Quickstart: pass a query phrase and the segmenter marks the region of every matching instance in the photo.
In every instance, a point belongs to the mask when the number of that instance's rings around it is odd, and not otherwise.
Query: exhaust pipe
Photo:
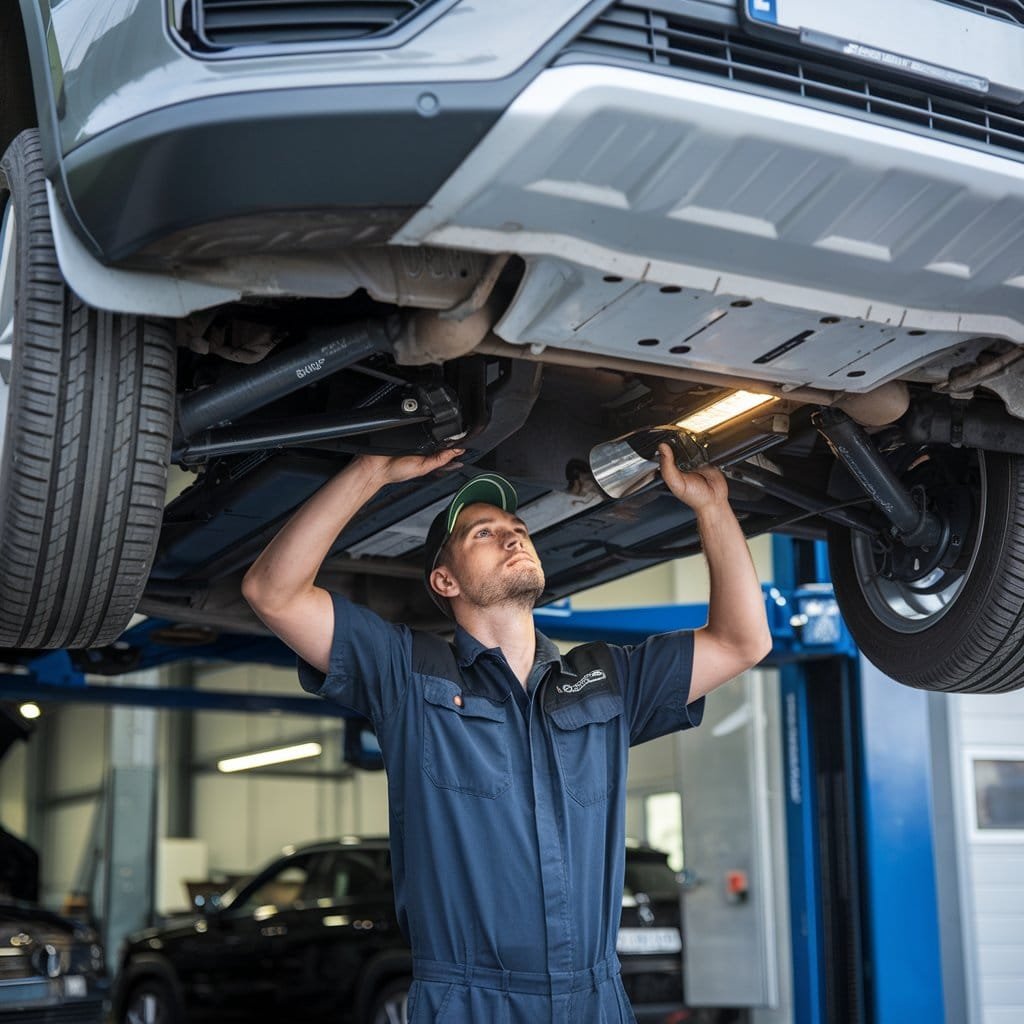
[[[907,439],[915,443],[938,443],[1010,454],[1024,454],[1024,422],[1004,412],[997,403],[977,400],[967,401],[934,397],[915,403],[901,423]]]
[[[788,416],[769,416],[752,421],[729,424],[698,434],[674,424],[645,428],[595,446],[590,453],[590,467],[597,483],[605,493],[614,498],[621,498],[638,490],[653,479],[659,467],[657,449],[662,442],[669,445],[679,469],[685,473],[708,464],[723,468],[750,458],[785,440],[788,435]]]

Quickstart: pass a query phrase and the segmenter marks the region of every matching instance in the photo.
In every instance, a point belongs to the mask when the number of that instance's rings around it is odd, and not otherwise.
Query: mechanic
[[[727,481],[714,467],[681,474],[664,446],[659,452],[663,482],[695,513],[711,578],[708,623],[703,629],[658,635],[633,648],[587,643],[561,657],[555,645],[535,629],[531,612],[545,585],[543,570],[509,483],[495,474],[480,475],[464,485],[431,525],[426,545],[424,577],[431,596],[456,622],[454,643],[386,622],[373,612],[314,585],[317,572],[342,529],[381,488],[443,468],[462,453],[458,448],[428,457],[358,457],[310,499],[267,546],[245,577],[243,594],[266,624],[298,654],[302,687],[362,713],[373,722],[387,768],[393,873],[399,918],[414,953],[414,977],[409,1006],[410,1024],[439,1020],[464,1024],[589,1024],[635,1020],[619,976],[616,946],[623,883],[627,746],[700,724],[705,694],[757,663],[771,648],[762,593],[743,534],[727,500]]]

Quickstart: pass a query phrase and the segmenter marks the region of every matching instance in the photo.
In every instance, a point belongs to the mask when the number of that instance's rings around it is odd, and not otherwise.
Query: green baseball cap
[[[428,593],[433,601],[446,615],[451,616],[449,602],[435,591],[430,584],[430,575],[436,567],[441,550],[451,534],[460,513],[467,506],[478,503],[489,504],[511,514],[517,512],[518,496],[510,481],[494,473],[484,473],[475,477],[463,485],[455,494],[445,509],[438,513],[429,528],[424,547],[424,582]]]

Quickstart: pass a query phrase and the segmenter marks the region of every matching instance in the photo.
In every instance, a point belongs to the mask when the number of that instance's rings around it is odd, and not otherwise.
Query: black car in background
[[[115,1024],[199,1024],[206,1021],[286,1024],[290,1021],[365,1024],[404,1024],[412,956],[399,929],[393,899],[387,839],[345,839],[291,848],[248,881],[207,904],[201,914],[131,936],[122,950],[114,1013]],[[639,1021],[674,1023],[695,1020],[683,1002],[679,886],[663,852],[630,845],[626,855],[626,881],[619,944],[624,983]]]
[[[99,1024],[107,1018],[109,987],[102,948],[98,936],[91,927],[47,911],[33,904],[0,897],[0,1024]]]
[[[617,948],[622,968],[622,980],[638,1021],[678,1024],[694,1019],[683,1005],[681,908],[678,875],[668,866],[666,853],[651,848],[627,845],[622,912]]]
[[[339,840],[291,848],[240,886],[207,903],[200,915],[131,936],[122,953],[115,1003],[115,1021],[124,1024],[176,1024],[205,1021],[283,1022],[288,1021],[401,1021],[412,960],[394,910],[387,840]]]

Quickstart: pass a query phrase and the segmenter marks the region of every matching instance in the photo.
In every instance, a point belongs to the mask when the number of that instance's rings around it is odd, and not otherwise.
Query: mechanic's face
[[[504,603],[523,604],[532,608],[546,586],[543,569],[524,522],[516,516],[490,505],[480,503],[467,506],[460,513],[436,572],[453,580],[458,591],[443,596],[461,598],[480,607],[488,607]]]

